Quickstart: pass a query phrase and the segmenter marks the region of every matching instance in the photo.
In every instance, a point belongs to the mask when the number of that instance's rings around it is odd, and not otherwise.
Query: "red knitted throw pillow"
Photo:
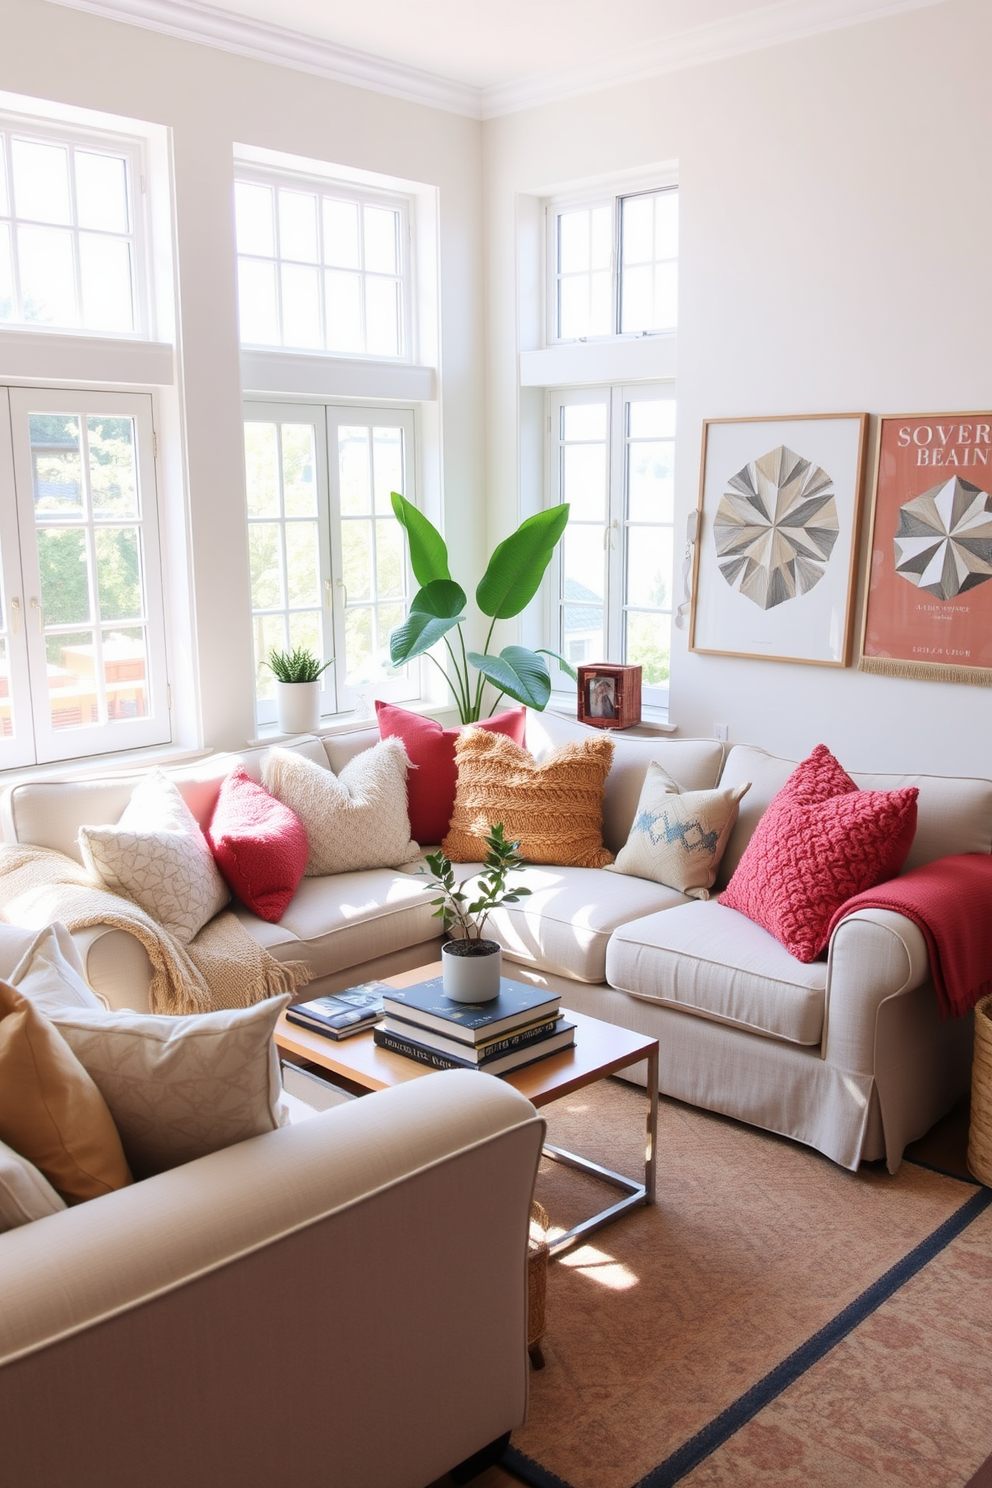
[[[820,745],[796,769],[766,809],[720,901],[766,928],[800,961],[810,963],[827,947],[829,922],[837,908],[850,897],[898,874],[915,836],[918,790],[914,787],[888,791],[860,791],[825,746]]]
[[[263,920],[275,922],[281,918],[298,888],[306,867],[309,851],[306,830],[296,814],[250,778],[242,766],[237,766],[224,778],[205,834],[219,870],[237,898]]]

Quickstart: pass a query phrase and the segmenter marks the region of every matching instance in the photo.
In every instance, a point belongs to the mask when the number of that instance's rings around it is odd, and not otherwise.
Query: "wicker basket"
[[[979,1001],[975,1009],[975,1031],[970,1126],[967,1159],[969,1170],[983,1184],[992,1187],[992,993]]]
[[[545,1330],[548,1263],[547,1233],[549,1224],[549,1217],[540,1203],[534,1200],[532,1204],[530,1228],[528,1262],[528,1348],[533,1368],[543,1368],[544,1362],[540,1342]]]

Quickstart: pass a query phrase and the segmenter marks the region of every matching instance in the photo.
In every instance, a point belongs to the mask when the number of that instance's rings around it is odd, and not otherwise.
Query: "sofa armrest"
[[[522,1421],[527,1404],[526,1257],[529,1204],[545,1126],[528,1102],[501,1081],[455,1070],[422,1078],[257,1138],[0,1237],[0,1420],[5,1488],[71,1480],[79,1488],[173,1488],[177,1482],[321,1481],[331,1488],[418,1488]]]
[[[842,1069],[871,1075],[875,1069],[875,1035],[878,1011],[885,1000],[923,986],[930,977],[929,960],[924,936],[917,925],[897,912],[867,907],[845,918],[836,927],[829,946],[824,1035],[822,1045],[824,1056]]]
[[[137,937],[122,929],[105,925],[95,925],[72,932],[72,938],[80,957],[87,982],[111,1009],[128,1009],[138,1012],[148,1013],[152,1011],[149,994],[152,970],[146,949]]]

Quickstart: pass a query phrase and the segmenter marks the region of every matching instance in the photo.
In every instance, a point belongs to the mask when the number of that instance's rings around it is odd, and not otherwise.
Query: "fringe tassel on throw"
[[[858,670],[868,673],[923,680],[940,681],[992,687],[992,670],[930,663],[921,663],[885,657],[863,656],[858,662]]]

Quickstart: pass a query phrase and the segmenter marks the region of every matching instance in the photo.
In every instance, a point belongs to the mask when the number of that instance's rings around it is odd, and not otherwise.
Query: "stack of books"
[[[499,1075],[573,1046],[575,1025],[562,1019],[559,995],[502,978],[498,997],[483,1004],[461,1004],[444,996],[441,976],[404,989],[386,988],[383,993],[384,1021],[372,1033],[376,1044],[438,1069],[467,1068]]]
[[[381,982],[370,982],[349,988],[339,994],[329,994],[289,1007],[285,1013],[288,1021],[335,1040],[340,1040],[362,1032],[374,1026],[384,1015],[382,993],[389,990]]]

